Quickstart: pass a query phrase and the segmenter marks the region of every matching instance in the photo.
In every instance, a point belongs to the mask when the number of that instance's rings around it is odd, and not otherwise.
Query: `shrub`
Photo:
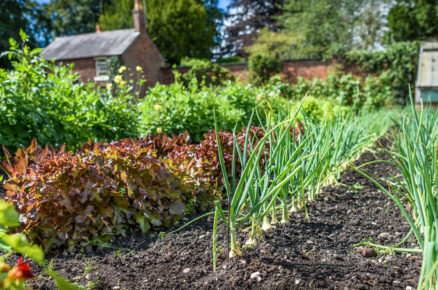
[[[249,64],[248,62],[249,67],[253,72],[253,80],[258,83],[266,83],[273,75],[281,72],[283,64],[282,60],[278,57],[271,55],[264,55],[256,54],[249,57]]]
[[[213,85],[213,86],[222,85],[226,81],[234,79],[230,71],[223,67],[218,64],[207,61],[199,61],[194,63],[191,69],[186,73],[182,76],[182,80],[186,86],[195,78],[198,84],[203,84],[208,86]]]
[[[146,97],[139,102],[139,109],[141,113],[140,130],[143,134],[154,134],[164,132],[170,135],[177,135],[187,130],[194,141],[199,141],[204,133],[213,127],[213,111],[216,110],[218,121],[225,129],[232,130],[236,123],[240,124],[245,117],[245,112],[233,105],[232,101],[225,95],[215,94],[213,89],[203,88],[198,90],[198,86],[195,82],[186,89],[183,84],[178,82],[167,86],[157,84],[154,88],[150,89]]]
[[[292,86],[292,94],[295,99],[301,98],[308,93],[313,97],[331,100],[337,102],[341,101],[342,106],[348,106],[357,113],[363,108],[371,110],[380,108],[391,103],[392,98],[391,91],[391,83],[386,72],[378,76],[368,76],[364,79],[359,77],[355,77],[350,74],[345,75],[337,73],[328,75],[326,80],[315,79],[311,81],[299,78],[298,83]]]
[[[42,245],[47,249],[65,246],[71,251],[89,244],[108,241],[113,234],[124,234],[127,225],[137,224],[144,233],[151,228],[169,227],[185,213],[185,205],[191,203],[192,199],[208,200],[201,195],[208,195],[211,191],[201,187],[195,188],[186,175],[169,167],[165,161],[157,158],[154,150],[150,149],[151,144],[145,139],[134,140],[126,139],[113,143],[87,143],[76,154],[65,152],[63,147],[59,152],[48,148],[41,149],[34,140],[31,147],[19,149],[14,158],[5,150],[7,161],[1,163],[10,177],[5,183],[6,195],[5,199],[15,204],[21,216],[21,230],[28,235],[30,239]]]
[[[238,82],[227,82],[222,86],[216,87],[198,86],[195,79],[187,88],[180,81],[169,85],[163,85],[157,84],[150,89],[146,97],[139,101],[140,123],[140,135],[154,134],[163,132],[169,135],[177,135],[187,130],[193,141],[197,142],[201,140],[203,135],[213,127],[213,110],[215,110],[219,125],[225,130],[232,131],[237,124],[237,130],[246,125],[252,112],[256,109],[260,114],[262,123],[266,117],[265,112],[274,115],[281,113],[283,115],[287,114],[290,106],[290,101],[282,97],[284,85],[278,81],[272,81],[268,85],[259,87]]]
[[[351,111],[351,108],[347,106],[343,106],[339,107],[339,102],[335,100],[326,98],[320,99],[311,96],[307,96],[305,100],[298,115],[298,120],[303,121],[305,117],[311,119],[312,121],[316,121],[320,122],[324,120],[328,120],[329,121],[334,119],[338,116],[339,112],[343,115]],[[296,103],[292,108],[290,112],[295,112],[298,108],[299,104]]]
[[[419,48],[419,42],[398,42],[387,46],[385,50],[373,51],[358,50],[347,52],[347,59],[351,62],[358,64],[367,72],[379,75],[386,71],[389,80],[393,97],[396,102],[400,104],[405,104],[408,102],[409,90],[409,86],[414,89],[415,85]]]
[[[25,44],[22,49],[16,41],[11,40],[11,50],[8,54],[12,60],[12,71],[0,70],[0,143],[5,145],[12,150],[18,149],[21,144],[28,145],[35,136],[42,144],[58,148],[65,143],[69,149],[78,148],[82,143],[92,140],[113,140],[136,135],[137,125],[137,116],[133,98],[128,92],[130,88],[129,84],[120,83],[118,87],[111,90],[95,88],[93,84],[84,85],[78,82],[79,75],[72,73],[72,67],[62,66],[55,66],[53,62],[45,61],[38,56],[39,50],[30,50]]]

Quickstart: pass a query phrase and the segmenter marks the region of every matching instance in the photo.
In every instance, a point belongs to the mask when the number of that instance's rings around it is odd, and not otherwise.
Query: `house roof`
[[[120,29],[122,30],[102,31],[104,32],[82,34],[62,37],[58,37],[43,50],[41,54],[44,59],[51,59],[62,60],[83,58],[103,56],[112,56],[121,55],[133,42],[133,41],[141,34],[133,29]]]

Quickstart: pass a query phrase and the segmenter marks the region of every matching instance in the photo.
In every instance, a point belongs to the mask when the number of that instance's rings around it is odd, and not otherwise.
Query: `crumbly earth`
[[[365,249],[359,250],[353,245],[371,237],[375,243],[390,245],[399,242],[409,230],[409,226],[393,203],[370,182],[354,171],[348,170],[341,175],[338,185],[324,188],[322,193],[307,207],[309,219],[305,219],[304,210],[294,213],[287,224],[277,225],[275,229],[264,234],[256,247],[243,249],[243,256],[231,259],[226,259],[226,240],[224,226],[220,226],[218,265],[216,273],[212,270],[212,216],[198,221],[177,233],[160,238],[156,233],[144,235],[135,231],[124,237],[119,237],[108,247],[92,247],[83,255],[59,255],[54,258],[53,267],[61,275],[79,284],[97,289],[301,289],[315,288],[342,289],[408,289],[416,287],[421,265],[421,255],[401,253],[378,253]],[[387,164],[373,164],[365,168],[381,177],[397,175],[395,168]],[[356,164],[361,164],[375,159],[388,158],[380,148],[363,154]],[[49,280],[41,276],[30,284],[36,289],[53,289],[55,285]],[[417,246],[412,236],[403,246],[413,248]],[[241,245],[245,240],[247,232],[240,232],[239,236]],[[35,267],[37,273],[41,270]]]

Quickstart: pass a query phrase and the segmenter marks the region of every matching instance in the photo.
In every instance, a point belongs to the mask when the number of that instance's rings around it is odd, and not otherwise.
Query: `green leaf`
[[[147,222],[145,217],[141,214],[136,214],[135,217],[136,222],[139,224],[140,228],[144,234],[148,232],[149,231],[151,227],[149,223]]]
[[[3,200],[0,200],[0,225],[2,225],[10,227],[15,227],[20,225],[19,220],[19,215],[14,206],[10,204]]]
[[[30,258],[36,262],[41,265],[45,265],[44,256],[44,252],[40,247],[36,245],[32,245],[24,234],[19,234],[9,235],[4,232],[0,233],[0,238],[5,244],[10,246],[14,250]]]

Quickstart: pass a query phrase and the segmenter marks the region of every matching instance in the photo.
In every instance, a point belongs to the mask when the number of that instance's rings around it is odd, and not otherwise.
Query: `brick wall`
[[[146,34],[133,43],[122,56],[122,61],[124,65],[131,69],[132,72],[136,72],[134,68],[138,65],[143,68],[147,81],[146,86],[153,86],[157,82],[164,84],[169,84],[174,82],[173,68],[168,67],[164,67],[165,61],[155,46]],[[281,74],[287,82],[296,83],[299,77],[311,80],[315,78],[325,79],[328,73],[333,72],[337,68],[342,68],[347,73],[352,73],[353,75],[364,76],[364,72],[360,71],[356,66],[343,66],[334,60],[322,61],[324,60],[293,60],[285,61],[283,65],[283,70]],[[79,59],[64,61],[61,63],[66,64],[75,63],[74,72],[81,73],[80,82],[86,82],[94,79],[96,73],[95,68],[95,62],[94,58],[87,58],[85,59]],[[250,76],[250,72],[246,63],[240,63],[236,64],[224,64],[223,66],[231,71],[234,77],[242,81],[249,80]],[[176,70],[181,74],[186,73],[191,67],[177,67]],[[141,92],[144,93],[144,87]],[[143,53],[147,51],[150,53]],[[97,83],[101,85],[104,83]]]
[[[315,79],[313,78],[325,79],[328,74],[335,71],[336,68],[342,68],[347,73],[351,73],[354,75],[363,76],[364,73],[359,70],[356,66],[346,65],[342,65],[338,62],[334,60],[322,61],[324,60],[306,59],[301,60],[293,60],[285,61],[283,65],[283,70],[281,73],[285,80],[292,83],[296,83],[299,77],[310,80]],[[251,73],[246,63],[238,63],[236,64],[223,64],[222,66],[230,70],[234,77],[242,81],[249,80]],[[162,77],[159,83],[168,84],[175,82],[171,68],[162,68]],[[178,67],[177,70],[182,74],[188,71],[191,67]]]
[[[79,80],[84,83],[91,81],[94,81],[94,77],[96,76],[95,62],[94,58],[84,58],[82,59],[78,59],[66,60],[55,62],[58,64],[69,65],[73,63],[74,63],[74,65],[73,72],[81,74]]]
[[[136,74],[136,66],[140,66],[143,68],[144,74],[146,78],[146,86],[153,86],[157,82],[162,81],[162,72],[161,67],[165,66],[165,61],[163,57],[159,51],[151,40],[147,34],[141,34],[134,42],[124,53],[122,56],[122,63],[129,68]]]

